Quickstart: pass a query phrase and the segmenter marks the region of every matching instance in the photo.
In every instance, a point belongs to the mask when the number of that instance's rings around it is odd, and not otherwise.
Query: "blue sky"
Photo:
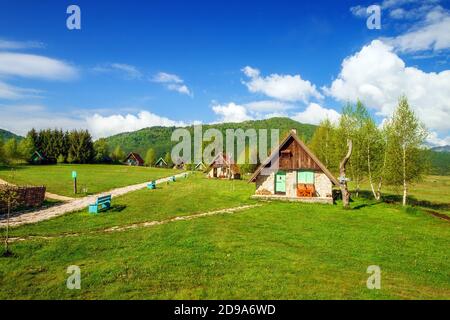
[[[287,116],[302,122],[317,123],[325,117],[337,120],[342,105],[357,98],[365,102],[379,123],[391,113],[399,96],[407,93],[413,107],[432,133],[429,140],[433,144],[450,144],[450,72],[449,68],[450,28],[449,2],[436,0],[330,1],[114,1],[18,1],[2,1],[0,8],[0,127],[23,135],[31,127],[89,128],[96,138],[153,125],[177,125],[198,122],[239,121],[264,118],[276,115]],[[73,3],[81,8],[81,30],[70,30],[66,27],[67,7]],[[366,7],[374,4],[381,5],[381,30],[368,30]]]

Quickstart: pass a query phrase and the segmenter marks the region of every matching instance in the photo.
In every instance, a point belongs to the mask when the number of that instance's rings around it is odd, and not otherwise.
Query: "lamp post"
[[[74,183],[74,194],[77,194],[77,173],[76,171],[72,171],[72,176]]]

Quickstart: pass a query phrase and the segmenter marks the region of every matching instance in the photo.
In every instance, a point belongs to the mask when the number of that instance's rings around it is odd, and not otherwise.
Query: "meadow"
[[[27,238],[12,245],[14,257],[0,258],[0,299],[286,299],[450,299],[449,221],[432,216],[420,207],[402,207],[397,204],[377,202],[366,198],[355,198],[351,205],[353,210],[343,210],[341,206],[276,202],[257,202],[250,199],[255,186],[244,181],[222,181],[206,179],[199,173],[171,184],[162,184],[155,190],[141,190],[113,199],[113,208],[109,212],[91,216],[84,211],[67,214],[55,219],[12,229],[12,236]],[[116,226],[126,226],[139,222],[158,221],[219,209],[253,204],[260,206],[236,212],[114,232],[105,229]],[[370,290],[366,288],[367,268],[371,265],[379,265],[382,271],[381,290]],[[67,269],[71,264],[81,267],[81,290],[66,289]],[[446,179],[431,178],[440,194],[426,195],[428,202],[438,198],[439,203],[447,201],[449,192]],[[32,236],[51,236],[47,239],[29,238]]]
[[[47,165],[43,166],[29,165],[19,165],[10,167],[0,166],[0,178],[12,184],[25,185],[45,185],[48,192],[70,197],[82,197],[90,194],[94,194],[112,189],[129,185],[136,184],[172,175],[177,171],[170,169],[165,169],[142,167],[133,167],[122,165],[80,164],[68,165]],[[73,186],[72,171],[77,171],[78,194],[74,195]]]

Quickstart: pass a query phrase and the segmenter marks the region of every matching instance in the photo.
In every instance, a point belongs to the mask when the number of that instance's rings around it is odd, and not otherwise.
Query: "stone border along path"
[[[87,232],[79,233],[67,233],[59,235],[49,236],[35,236],[17,237],[9,238],[9,242],[12,243],[21,241],[34,240],[49,240],[53,239],[62,238],[75,237],[83,235],[93,235],[97,234],[119,232],[128,230],[132,229],[143,228],[166,224],[173,222],[180,221],[184,221],[191,220],[203,217],[224,214],[236,213],[237,212],[262,206],[262,204],[255,204],[253,205],[247,205],[236,207],[218,210],[195,214],[184,216],[180,216],[160,221],[155,221],[143,222],[127,225],[111,227],[104,229]]]
[[[38,210],[16,215],[11,215],[9,221],[10,227],[20,226],[21,225],[34,223],[54,218],[70,212],[76,211],[87,208],[90,204],[94,203],[98,197],[110,194],[113,197],[120,196],[130,192],[145,188],[149,182],[148,182],[122,187],[98,194],[76,199],[70,200],[70,201],[60,205],[56,205],[42,210]],[[168,181],[172,176],[164,178],[157,179],[155,184],[160,184]],[[5,227],[7,223],[6,217],[0,220],[0,228]],[[183,172],[174,176],[177,178],[182,177],[189,172]]]

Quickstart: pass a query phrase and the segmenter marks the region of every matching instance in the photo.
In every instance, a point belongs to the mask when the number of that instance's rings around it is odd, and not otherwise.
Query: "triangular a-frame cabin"
[[[249,182],[255,182],[256,186],[255,197],[260,197],[325,203],[333,203],[332,192],[333,185],[339,185],[338,181],[304,143],[298,137],[295,130],[291,130],[289,134],[272,153],[268,158],[264,160],[249,180]]]
[[[168,167],[168,165],[166,161],[161,157],[155,162],[155,167],[166,168]]]
[[[208,172],[207,176],[210,178],[233,179],[241,179],[239,166],[236,165],[231,155],[222,152],[217,155],[211,163],[208,168]]]
[[[37,150],[36,149],[30,158],[29,162],[32,164],[54,164],[56,163],[56,159],[51,158],[47,158],[43,153]]]
[[[200,161],[199,163],[195,165],[194,170],[197,171],[204,171],[206,168],[205,163],[204,165],[203,161]]]

